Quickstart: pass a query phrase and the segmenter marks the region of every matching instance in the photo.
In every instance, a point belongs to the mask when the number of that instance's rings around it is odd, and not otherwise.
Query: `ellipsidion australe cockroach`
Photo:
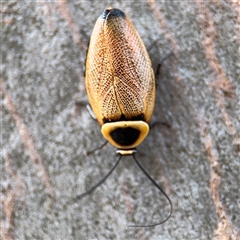
[[[153,113],[155,101],[155,80],[154,73],[150,59],[146,49],[140,37],[131,22],[121,10],[110,7],[103,12],[98,19],[93,30],[88,50],[86,62],[86,88],[90,104],[98,122],[101,126],[101,131],[106,140],[118,149],[116,152],[118,156],[117,161],[108,174],[101,179],[97,184],[84,193],[78,196],[79,198],[90,193],[103,183],[116,167],[120,161],[123,155],[132,155],[134,160],[138,166],[156,187],[162,192],[169,202],[171,209],[166,219],[158,223],[154,223],[146,225],[138,225],[134,227],[152,227],[164,223],[170,218],[172,211],[172,203],[168,196],[143,168],[136,158],[136,148],[145,139],[149,132],[149,122]]]

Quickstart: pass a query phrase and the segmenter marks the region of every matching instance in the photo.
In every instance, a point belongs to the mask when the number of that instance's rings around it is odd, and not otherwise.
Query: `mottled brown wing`
[[[86,68],[86,84],[89,100],[94,113],[99,123],[103,125],[103,120],[110,121],[117,121],[123,116],[127,119],[131,119],[143,115],[146,122],[150,120],[153,111],[155,98],[155,81],[150,59],[142,41],[132,24],[125,16],[111,16],[111,15],[102,20],[101,16],[97,21],[92,34],[88,52]]]

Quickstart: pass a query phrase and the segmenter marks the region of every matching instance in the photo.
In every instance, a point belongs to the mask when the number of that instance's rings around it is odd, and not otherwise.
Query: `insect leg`
[[[107,145],[108,141],[106,141],[108,140],[104,141],[104,143],[92,150],[86,152],[86,155],[89,155],[93,153],[98,150],[102,149],[103,147]]]

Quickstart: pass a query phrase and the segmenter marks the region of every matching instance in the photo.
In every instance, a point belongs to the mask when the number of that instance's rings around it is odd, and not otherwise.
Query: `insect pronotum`
[[[137,225],[134,227],[152,227],[164,223],[170,218],[172,211],[172,205],[171,201],[167,195],[145,170],[137,160],[135,155],[137,146],[145,139],[149,132],[149,123],[154,109],[155,99],[155,80],[154,73],[150,59],[145,47],[140,37],[131,22],[121,10],[110,7],[101,14],[96,23],[91,36],[86,62],[86,87],[89,100],[92,109],[101,127],[102,134],[106,139],[110,143],[117,148],[116,152],[118,156],[117,160],[115,164],[106,176],[86,192],[78,196],[78,198],[82,197],[90,193],[103,183],[116,167],[120,161],[122,155],[132,155],[134,160],[138,166],[156,187],[162,192],[169,202],[171,209],[168,216],[162,222],[145,225]]]

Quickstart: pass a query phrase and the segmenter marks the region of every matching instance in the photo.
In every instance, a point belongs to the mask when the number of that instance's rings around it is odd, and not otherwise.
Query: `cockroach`
[[[137,225],[133,227],[153,227],[165,222],[170,218],[172,211],[172,205],[171,201],[167,195],[161,188],[150,176],[136,158],[136,147],[140,145],[149,133],[149,123],[153,113],[155,102],[155,77],[150,58],[144,45],[139,35],[130,21],[122,11],[118,9],[110,7],[105,10],[97,20],[91,36],[86,61],[86,88],[88,97],[92,110],[95,115],[98,122],[101,126],[101,131],[105,139],[115,147],[118,148],[116,152],[118,156],[116,163],[108,173],[94,186],[84,193],[78,196],[78,198],[82,197],[90,193],[105,181],[117,166],[120,161],[122,156],[131,155],[138,166],[148,178],[167,199],[170,205],[171,209],[166,219],[160,222],[147,225]]]

